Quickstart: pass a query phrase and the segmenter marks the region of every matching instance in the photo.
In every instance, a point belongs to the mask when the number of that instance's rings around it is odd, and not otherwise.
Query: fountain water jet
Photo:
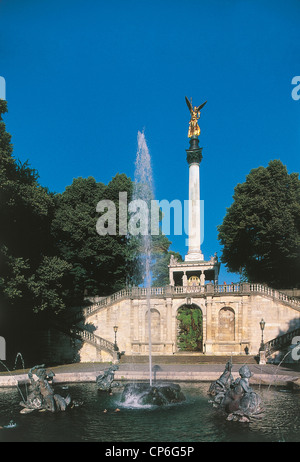
[[[23,402],[25,403],[26,401],[22,392],[20,388],[18,383],[17,382],[17,386],[18,392],[19,392]],[[13,376],[13,374],[12,373],[4,363],[0,360],[0,363],[6,370],[10,375],[12,378]]]
[[[146,142],[145,135],[139,131],[138,134],[138,148],[135,166],[135,178],[133,198],[135,200],[141,200],[149,204],[154,199],[153,184],[153,178],[150,153]],[[148,209],[146,210],[142,208],[140,210],[143,215],[147,214],[147,216],[141,216],[141,222],[147,224],[147,228],[142,230],[141,229],[142,237],[141,255],[144,265],[144,283],[146,288],[147,298],[148,324],[149,359],[149,378],[150,386],[152,386],[152,346],[151,323],[151,308],[150,304],[151,274],[152,248],[151,235],[149,227],[149,217]]]
[[[14,370],[17,370],[17,363],[19,358],[20,358],[22,365],[23,372],[25,375],[25,364],[24,359],[21,353],[19,351],[16,356],[14,366]],[[28,391],[27,382],[25,382],[26,399],[27,401],[28,397]]]
[[[276,380],[278,375],[278,371],[280,367],[285,360],[292,352],[293,351],[288,351],[284,356],[277,366],[274,375],[273,373],[273,378],[274,376],[272,383],[271,381],[268,387],[268,389],[269,391],[271,386]]]
[[[151,159],[144,133],[138,132],[138,148],[136,160],[135,180],[133,200],[137,201],[141,200],[149,206],[146,208],[140,207],[141,219],[140,218],[141,250],[141,261],[143,264],[144,284],[146,288],[148,323],[149,364],[149,383],[130,383],[126,385],[122,395],[121,402],[128,407],[140,407],[156,405],[161,406],[184,401],[185,397],[183,394],[179,385],[170,383],[153,385],[152,372],[152,349],[151,314],[151,274],[152,252],[152,240],[149,223],[149,210],[150,201],[154,199],[153,177],[151,163]]]

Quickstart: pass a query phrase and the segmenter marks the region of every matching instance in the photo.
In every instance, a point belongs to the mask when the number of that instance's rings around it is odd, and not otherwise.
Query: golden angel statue
[[[193,136],[199,136],[200,134],[200,128],[198,124],[198,120],[200,117],[200,110],[204,107],[207,102],[206,100],[202,105],[193,107],[192,104],[192,98],[190,102],[187,97],[185,97],[187,105],[190,111],[191,115],[191,119],[189,123],[189,128],[188,137],[190,138]]]

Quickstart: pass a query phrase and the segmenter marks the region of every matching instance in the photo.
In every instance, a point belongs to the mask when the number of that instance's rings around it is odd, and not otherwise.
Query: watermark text
[[[292,351],[291,355],[293,359],[293,360],[297,361],[300,360],[300,336],[295,336],[292,341]]]
[[[6,100],[6,82],[4,77],[0,76],[0,99]]]
[[[118,202],[114,202],[110,200],[101,200],[97,205],[96,210],[100,215],[97,221],[96,228],[97,232],[100,236],[111,235],[117,235],[124,236],[129,235],[136,236],[140,235],[145,236],[149,235],[156,236],[161,233],[168,236],[173,234],[179,236],[186,234],[191,240],[195,237],[192,233],[196,233],[200,230],[200,243],[202,244],[204,240],[204,200],[185,201],[175,200],[171,201],[165,200],[152,200],[147,202],[142,199],[135,199],[128,203],[127,192],[120,192]],[[189,213],[193,217],[198,217],[198,222],[194,224],[189,219]]]
[[[291,83],[294,87],[292,90],[291,97],[292,95],[293,100],[297,101],[300,100],[300,76],[294,76]]]
[[[5,361],[6,359],[6,342],[4,338],[0,336],[0,360]]]

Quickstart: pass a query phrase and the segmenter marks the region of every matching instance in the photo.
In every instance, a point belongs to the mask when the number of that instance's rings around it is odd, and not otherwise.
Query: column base
[[[266,352],[264,350],[260,350],[262,351],[259,351],[259,364],[261,365],[265,365],[267,363],[266,360]]]
[[[188,253],[185,257],[185,261],[204,261],[204,256],[201,252],[194,252]]]

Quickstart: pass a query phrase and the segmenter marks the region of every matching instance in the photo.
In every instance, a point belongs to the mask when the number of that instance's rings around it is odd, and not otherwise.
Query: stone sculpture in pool
[[[247,365],[242,366],[239,370],[239,377],[234,381],[233,377],[231,373],[232,365],[230,360],[226,365],[224,372],[217,381],[212,383],[209,389],[209,395],[214,399],[209,402],[212,402],[214,407],[221,409],[227,416],[226,420],[230,420],[249,423],[252,418],[262,418],[263,408],[260,396],[250,387],[249,380],[253,375]]]
[[[56,394],[50,383],[55,375],[52,371],[48,373],[47,372],[44,365],[38,365],[30,369],[28,376],[30,380],[29,393],[26,401],[21,401],[20,404],[23,408],[21,412],[23,415],[35,411],[49,411],[53,413],[66,410],[71,405],[73,406],[77,404],[72,402],[70,395],[65,398],[58,394]]]
[[[102,374],[101,374],[96,378],[96,382],[98,390],[98,391],[111,392],[113,387],[114,388],[119,387],[119,383],[115,382],[114,383],[114,378],[115,372],[120,368],[116,365],[112,365],[112,366],[104,370]]]

